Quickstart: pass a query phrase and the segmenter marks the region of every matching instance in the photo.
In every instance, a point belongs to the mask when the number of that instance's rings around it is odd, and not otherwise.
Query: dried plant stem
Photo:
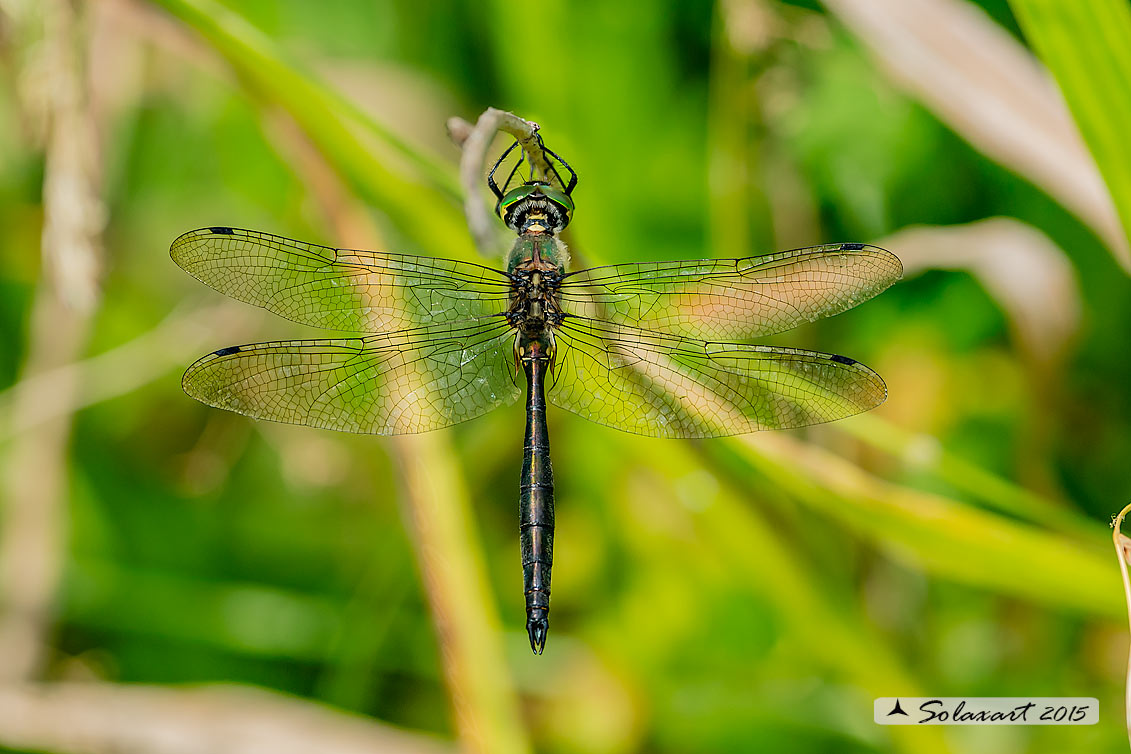
[[[58,752],[62,754],[117,754],[121,752],[147,752],[151,754],[295,754],[322,750],[339,754],[369,754],[379,752],[399,752],[405,754],[443,754],[454,750],[448,745],[426,735],[404,731],[368,719],[262,690],[235,686],[222,686],[181,689],[85,682],[0,686],[0,745],[17,749]]]
[[[538,125],[506,111],[488,107],[480,116],[474,126],[459,118],[453,117],[448,122],[449,134],[462,149],[460,165],[460,181],[464,195],[464,207],[468,226],[478,250],[486,257],[498,256],[499,245],[498,226],[493,220],[484,200],[482,190],[488,151],[496,134],[501,131],[515,137],[537,174],[544,178],[551,172],[541,144],[537,138]]]
[[[1131,558],[1131,539],[1121,532],[1121,527],[1124,519],[1131,510],[1131,504],[1127,504],[1120,512],[1112,522],[1113,532],[1113,540],[1119,565],[1128,613],[1129,627],[1131,627],[1131,578],[1128,571],[1128,562]],[[1129,742],[1131,744],[1131,650],[1129,650],[1125,698],[1125,724],[1128,732]]]
[[[86,111],[80,24],[73,5],[65,0],[51,0],[41,6],[44,34],[42,53],[49,76],[48,129],[43,197],[44,219],[42,246],[45,275],[36,296],[24,372],[25,378],[72,363],[85,348],[90,314],[99,302],[98,278],[101,266],[98,238],[104,214],[97,190],[97,156],[93,123]],[[42,423],[10,444],[0,476],[3,523],[0,554],[0,680],[11,682],[33,678],[44,663],[47,633],[61,567],[66,524],[67,455],[72,415],[64,413]],[[37,392],[24,392],[11,406],[6,423],[19,427],[36,409]],[[73,406],[79,386],[73,375],[58,382],[52,400]]]
[[[66,413],[41,422],[8,446],[0,478],[3,524],[0,539],[0,681],[11,682],[35,678],[43,664],[57,584],[60,576],[67,528],[66,504],[67,456],[72,414]],[[51,291],[39,290],[34,309],[25,375],[34,375],[71,362],[86,344],[87,321],[62,305]],[[32,393],[13,403],[6,424],[19,426],[39,408]],[[79,385],[74,373],[55,382],[52,400],[73,406]]]

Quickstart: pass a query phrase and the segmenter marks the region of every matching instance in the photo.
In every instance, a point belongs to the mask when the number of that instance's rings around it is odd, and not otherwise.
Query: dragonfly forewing
[[[743,341],[784,331],[808,321],[840,313],[886,289],[902,276],[902,265],[894,255],[878,247],[861,244],[838,244],[806,248],[741,259],[730,259],[620,264],[582,270],[565,276],[560,287],[563,307],[571,313],[704,340]]]
[[[359,338],[268,342],[221,349],[195,362],[182,378],[185,392],[202,402],[256,418],[349,432],[386,435],[416,433],[454,425],[515,401],[522,391],[515,378],[512,329],[501,316]]]
[[[203,283],[228,296],[264,308],[288,319],[312,326],[357,333],[398,331],[438,322],[465,320],[506,311],[511,282],[503,271],[455,260],[325,247],[263,232],[216,226],[187,232],[172,243],[171,255],[175,262]]]
[[[552,403],[598,423],[642,435],[671,438],[702,438],[740,434],[759,430],[791,428],[832,421],[874,408],[886,399],[886,386],[877,374],[859,362],[846,357],[796,349],[757,345],[709,342],[578,317],[567,317],[554,334],[559,347],[546,398]]]

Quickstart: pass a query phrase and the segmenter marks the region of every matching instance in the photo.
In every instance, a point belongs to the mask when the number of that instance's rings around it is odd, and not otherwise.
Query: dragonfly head
[[[573,202],[568,194],[543,181],[529,181],[507,192],[498,202],[497,212],[509,228],[520,234],[528,232],[545,232],[551,234],[558,233],[567,226],[571,219],[574,208]]]
[[[577,174],[561,157],[546,147],[536,125],[534,125],[533,136],[540,155],[540,169],[535,171],[526,150],[528,145],[517,140],[504,151],[487,176],[488,186],[497,199],[496,211],[506,224],[520,235],[533,232],[553,235],[564,229],[571,220],[574,204],[571,195],[578,182]],[[519,157],[500,188],[493,177],[514,149],[519,149]],[[517,172],[524,163],[529,163],[529,181],[510,189]],[[568,174],[568,182],[562,178],[559,167]]]

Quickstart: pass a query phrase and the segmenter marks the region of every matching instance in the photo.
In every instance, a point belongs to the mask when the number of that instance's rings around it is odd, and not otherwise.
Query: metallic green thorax
[[[516,269],[536,259],[560,273],[564,272],[569,263],[569,253],[567,247],[555,236],[548,233],[528,233],[521,234],[516,240],[509,252],[506,259],[506,269],[508,273],[514,273]]]

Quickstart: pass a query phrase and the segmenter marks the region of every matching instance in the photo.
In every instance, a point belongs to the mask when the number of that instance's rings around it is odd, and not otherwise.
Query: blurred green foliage
[[[858,309],[773,340],[858,357],[887,378],[891,399],[864,424],[810,428],[784,440],[656,441],[623,435],[557,411],[550,416],[559,493],[553,629],[546,656],[531,658],[523,631],[514,504],[521,446],[521,405],[443,433],[474,508],[476,539],[505,629],[503,683],[513,682],[532,749],[540,752],[1115,751],[1126,744],[1120,718],[1125,643],[1117,576],[1102,543],[1107,519],[1131,495],[1130,282],[1093,233],[1032,184],[990,161],[884,78],[857,41],[815,3],[747,2],[772,31],[743,47],[718,6],[662,0],[645,7],[587,1],[568,3],[246,0],[221,6],[165,0],[165,10],[127,7],[97,31],[114,65],[102,69],[106,274],[87,352],[98,355],[219,300],[169,262],[167,244],[185,229],[227,223],[335,245],[335,226],[312,178],[311,160],[329,164],[392,251],[471,257],[454,183],[458,152],[445,135],[444,118],[499,106],[541,123],[546,140],[581,173],[569,241],[579,264],[745,254],[831,240],[878,241],[908,226],[960,224],[1005,215],[1040,229],[1060,248],[1077,282],[1081,315],[1064,350],[1042,362],[1018,344],[1013,312],[975,277],[941,259],[921,259],[906,281]],[[256,423],[196,404],[179,391],[180,366],[235,337],[220,326],[145,383],[75,413],[66,480],[69,532],[48,676],[175,684],[221,681],[263,685],[413,728],[455,736],[439,648],[407,521],[407,493],[388,441]],[[16,87],[17,49],[8,45],[0,116],[0,389],[19,380],[37,285],[43,165]],[[1096,728],[967,729],[947,738],[934,731],[881,730],[870,721],[872,696],[913,693],[979,696],[1099,696],[1103,712]],[[227,321],[247,341],[306,334],[295,325],[234,306]],[[1005,1],[982,3],[996,19],[1018,33]]]
[[[1028,36],[1056,79],[1105,180],[1122,222],[1124,232],[1131,236],[1131,157],[1120,123],[1131,117],[1131,98],[1125,87],[1131,76],[1131,53],[1124,42],[1131,34],[1131,8],[1127,3],[1111,0],[1082,4],[1063,4],[1041,0],[1013,0],[1012,6],[1018,14]]]

